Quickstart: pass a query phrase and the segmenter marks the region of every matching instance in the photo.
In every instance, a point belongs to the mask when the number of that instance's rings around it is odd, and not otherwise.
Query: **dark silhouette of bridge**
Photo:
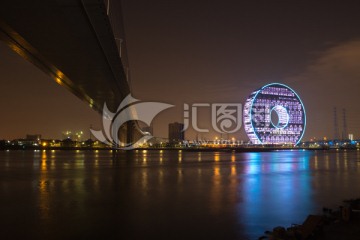
[[[0,10],[0,39],[21,56],[34,64],[53,78],[56,82],[70,91],[89,105],[93,109],[101,113],[105,102],[111,112],[116,112],[118,105],[130,92],[129,81],[129,65],[127,57],[126,44],[120,1],[116,0],[13,0],[1,2]],[[137,124],[132,123],[122,127],[120,131],[120,137],[130,143],[135,133],[140,133],[137,129]]]

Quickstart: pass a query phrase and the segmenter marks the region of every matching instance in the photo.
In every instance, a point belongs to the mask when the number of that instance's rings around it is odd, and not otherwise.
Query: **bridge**
[[[85,102],[93,109],[101,113],[105,102],[111,112],[116,112],[117,108],[122,100],[130,93],[129,81],[130,77],[120,0],[114,0],[15,0],[2,1],[0,8],[0,39],[21,56],[31,62],[54,79],[57,83],[70,91]],[[130,142],[134,135],[139,135],[136,124],[132,123],[122,127],[119,134],[122,141]]]

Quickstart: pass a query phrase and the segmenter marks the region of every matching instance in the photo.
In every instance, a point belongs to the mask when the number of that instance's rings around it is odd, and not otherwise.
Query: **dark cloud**
[[[334,129],[333,107],[337,107],[339,116],[340,133],[343,127],[342,110],[345,107],[347,114],[348,129],[350,133],[354,133],[355,137],[360,137],[360,67],[360,40],[354,40],[339,44],[317,54],[318,55],[303,73],[289,79],[289,82],[301,90],[308,115],[308,127],[306,136],[309,138],[314,136],[319,137],[325,136],[329,137],[333,137]]]

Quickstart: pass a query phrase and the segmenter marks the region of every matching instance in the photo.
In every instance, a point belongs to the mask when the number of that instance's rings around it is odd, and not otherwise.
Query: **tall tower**
[[[333,111],[334,115],[334,140],[338,140],[339,139],[339,135],[338,120],[337,113],[337,109],[335,106]]]
[[[347,140],[348,138],[347,122],[346,114],[346,110],[347,109],[343,108],[343,138],[342,136],[343,140]]]
[[[169,126],[168,139],[169,137],[169,143],[178,143],[183,141],[184,139],[184,133],[183,129],[185,124],[176,122],[174,123],[170,123]]]

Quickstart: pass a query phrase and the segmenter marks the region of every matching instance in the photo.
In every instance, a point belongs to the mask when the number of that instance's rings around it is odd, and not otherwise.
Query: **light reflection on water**
[[[245,154],[248,161],[244,168],[243,183],[240,187],[242,195],[244,200],[238,204],[239,219],[248,226],[246,228],[251,236],[257,229],[272,228],[274,224],[278,225],[287,226],[294,222],[301,223],[309,213],[315,211],[311,196],[312,192],[309,174],[309,161],[312,153],[307,152],[298,152],[290,151],[288,152],[254,153],[249,153]]]
[[[106,238],[141,239],[152,237],[172,239],[181,239],[188,238],[189,234],[194,238],[227,239],[257,239],[265,230],[269,230],[278,225],[288,226],[292,223],[301,223],[309,213],[318,213],[323,206],[335,207],[344,199],[358,196],[360,188],[356,183],[360,180],[359,168],[360,160],[360,151],[313,152],[309,151],[283,151],[255,153],[166,151],[139,150],[131,152],[99,151],[0,151],[0,211],[3,216],[0,221],[1,230],[0,237],[21,237],[43,239],[62,239],[73,237],[92,239]]]

